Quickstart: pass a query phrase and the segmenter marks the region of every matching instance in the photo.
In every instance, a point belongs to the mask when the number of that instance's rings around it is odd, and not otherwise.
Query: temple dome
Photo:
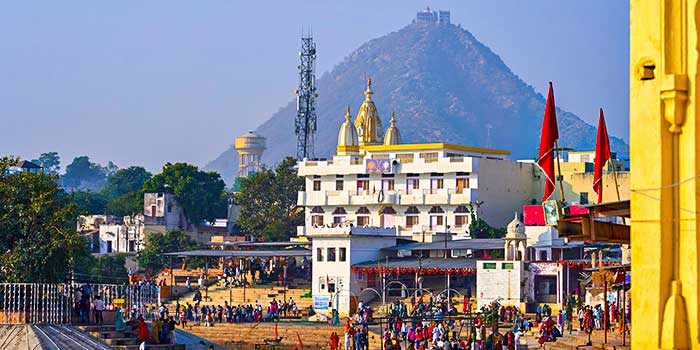
[[[358,136],[357,131],[355,127],[351,121],[350,109],[348,105],[346,112],[345,120],[341,126],[338,135],[337,154],[341,155],[351,153],[355,153],[359,151],[358,142]]]
[[[525,233],[525,226],[519,219],[518,214],[516,211],[514,218],[507,226],[507,230],[506,239],[526,239],[527,237]]]
[[[371,89],[372,80],[368,79],[366,92],[364,92],[365,98],[358,111],[354,124],[355,128],[357,129],[359,141],[359,145],[370,144],[380,144],[382,141],[383,129],[382,124],[375,105],[371,97],[373,93]]]
[[[393,111],[392,113],[389,127],[386,131],[384,139],[384,145],[395,145],[400,144],[400,134],[398,128],[396,127],[395,116]]]

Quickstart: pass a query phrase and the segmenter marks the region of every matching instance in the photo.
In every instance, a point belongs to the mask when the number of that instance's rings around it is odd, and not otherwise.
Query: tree
[[[38,159],[33,159],[31,162],[41,166],[45,172],[52,174],[57,174],[60,169],[60,158],[57,152],[50,152],[46,153],[42,153]]]
[[[241,210],[238,224],[246,234],[267,240],[286,240],[296,232],[296,227],[303,224],[303,211],[297,205],[297,192],[303,189],[304,180],[295,173],[296,160],[288,156],[276,167],[275,171],[264,169],[243,179],[241,186],[241,190],[236,196],[237,202],[241,205]]]
[[[191,222],[197,224],[205,220],[213,223],[218,215],[225,215],[226,203],[222,196],[225,184],[218,173],[200,171],[196,166],[184,163],[167,163],[163,168],[162,172],[144,182],[143,192],[165,192],[174,194]]]
[[[139,191],[135,191],[133,192],[129,192],[112,200],[107,202],[105,209],[105,212],[110,214],[118,216],[128,216],[140,213],[143,211],[143,194]]]
[[[56,175],[45,173],[36,173],[26,172],[10,174],[7,170],[19,160],[14,157],[2,157],[0,161],[0,252],[0,282],[60,282],[66,277],[76,261],[87,254],[87,242],[75,233],[76,208],[71,199],[58,185]]]
[[[89,157],[85,156],[82,156],[74,158],[73,162],[66,167],[66,173],[61,176],[61,185],[64,187],[74,189],[88,189],[97,190],[103,186],[106,179],[107,170],[98,164],[90,161]]]
[[[107,199],[111,200],[129,193],[141,191],[145,182],[146,181],[152,178],[152,174],[139,166],[133,166],[123,169],[119,169],[108,177],[104,186],[101,190],[101,192]]]
[[[475,211],[471,209],[471,218],[469,228],[470,235],[476,238],[503,238],[506,233],[506,228],[496,228],[492,227],[485,221],[481,218],[476,216]]]
[[[83,282],[120,284],[128,282],[128,272],[125,266],[125,255],[120,253],[112,256],[95,257],[88,255],[79,260],[76,264],[74,274],[77,281]]]
[[[74,203],[79,214],[84,215],[104,214],[106,209],[107,201],[105,197],[99,192],[94,192],[90,190],[84,191],[76,191],[71,193],[71,197],[73,202]]]
[[[190,250],[196,249],[198,247],[196,242],[182,230],[171,230],[164,233],[155,233],[147,235],[144,247],[141,251],[139,258],[138,256],[139,267],[145,269],[151,269],[154,271],[159,271],[168,266],[170,261],[168,256],[162,255],[165,253]],[[204,259],[188,259],[188,266],[192,268],[203,267]]]

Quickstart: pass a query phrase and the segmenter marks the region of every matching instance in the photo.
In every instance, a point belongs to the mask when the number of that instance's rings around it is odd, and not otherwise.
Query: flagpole
[[[560,183],[560,198],[562,203],[563,203],[567,202],[565,200],[563,184],[563,175],[561,171],[560,162],[559,152],[558,139],[554,140],[554,144],[556,155],[557,166],[558,172],[559,174],[558,179]]]
[[[612,170],[615,186],[616,193],[617,197],[617,200],[620,201],[621,199],[619,191],[618,181],[616,173],[615,165],[611,158],[607,161],[610,163]],[[622,224],[624,225],[626,224],[625,219],[624,217],[621,217],[622,221]],[[602,194],[603,190],[601,185],[601,196]]]

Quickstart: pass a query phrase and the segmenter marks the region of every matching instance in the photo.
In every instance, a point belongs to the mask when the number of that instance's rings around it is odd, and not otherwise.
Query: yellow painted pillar
[[[698,22],[700,14],[699,0],[631,0],[630,6],[630,127],[632,246],[632,349],[700,349],[698,299],[698,225],[697,218],[699,183],[696,177],[700,172],[700,153],[696,127],[699,117],[694,103],[700,98],[697,87],[698,62]]]

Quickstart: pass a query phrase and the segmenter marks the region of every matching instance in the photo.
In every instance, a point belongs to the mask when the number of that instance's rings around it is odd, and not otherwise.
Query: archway
[[[366,288],[365,288],[357,295],[358,299],[364,303],[368,303],[372,301],[375,295],[377,296],[378,300],[382,301],[382,295],[376,289],[370,287]],[[371,298],[365,299],[363,299],[363,294],[368,295],[364,292],[373,292],[374,294],[369,293],[370,297]]]
[[[391,291],[398,290],[400,290],[401,294],[401,298],[407,298],[409,294],[409,290],[408,286],[404,283],[400,281],[396,280],[387,283],[386,287],[387,295],[391,295]],[[391,286],[396,284],[400,285],[400,288],[391,288]]]

